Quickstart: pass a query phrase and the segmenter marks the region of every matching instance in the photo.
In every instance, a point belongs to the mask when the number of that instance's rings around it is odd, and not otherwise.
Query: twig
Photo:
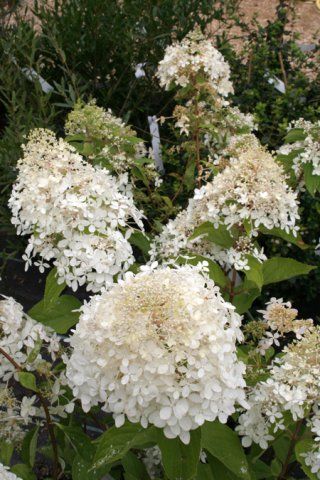
[[[54,480],[58,480],[59,474],[59,464],[57,443],[54,431],[54,426],[50,414],[47,403],[41,392],[37,391],[36,394],[37,395],[45,414],[47,428],[51,443],[52,447],[54,461],[53,464],[53,476]],[[0,346],[0,353],[13,365],[16,370],[21,372],[24,371],[23,367],[19,364],[4,350]]]
[[[283,58],[281,50],[280,52],[279,50],[278,54],[280,65],[281,70],[283,77],[283,79],[286,89],[288,85],[286,70],[285,70]]]
[[[296,427],[291,438],[291,440],[287,455],[283,465],[282,469],[278,478],[278,480],[284,480],[288,471],[288,468],[290,463],[290,459],[292,455],[296,442],[299,436],[300,431],[303,424],[304,419],[302,419],[297,422]]]

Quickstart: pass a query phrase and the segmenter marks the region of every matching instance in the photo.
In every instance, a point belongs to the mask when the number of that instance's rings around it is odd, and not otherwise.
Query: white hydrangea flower
[[[0,463],[0,476],[1,480],[22,480],[13,473],[9,471],[8,467],[7,467]]]
[[[304,140],[300,140],[292,143],[281,146],[277,153],[284,155],[288,155],[292,153],[295,153],[292,166],[295,174],[300,184],[300,188],[304,186],[302,171],[303,164],[312,164],[312,174],[320,176],[320,121],[313,123],[302,118],[293,122],[289,125],[288,132],[292,129],[302,129],[305,137]]]
[[[128,241],[132,229],[129,223],[131,219],[142,229],[142,213],[135,207],[130,187],[125,176],[115,179],[108,170],[90,165],[65,141],[56,139],[53,133],[47,130],[39,129],[32,132],[27,143],[24,147],[24,156],[18,163],[19,174],[8,203],[12,211],[12,223],[16,226],[18,234],[30,235],[29,241],[24,257],[27,268],[35,257],[39,258],[35,263],[41,271],[48,267],[51,260],[57,268],[59,282],[65,281],[74,291],[81,285],[88,283],[87,290],[97,291],[113,283],[113,277],[128,269],[134,261],[132,249]]]
[[[17,363],[21,364],[25,363],[29,355],[39,341],[45,342],[48,353],[54,358],[56,353],[60,348],[58,337],[50,328],[36,322],[25,314],[21,305],[10,297],[4,297],[0,302],[0,347],[14,359]],[[15,369],[11,363],[1,355],[0,368],[0,379],[5,382],[14,375]],[[38,360],[43,360],[39,354],[35,361],[27,365],[30,370],[36,367]]]
[[[284,420],[284,413],[289,411],[294,421],[310,416],[311,430],[315,435],[319,434],[318,422],[312,423],[312,416],[319,418],[320,366],[319,359],[320,352],[319,348],[320,342],[320,326],[307,331],[301,340],[296,340],[291,344],[284,348],[282,357],[275,360],[270,368],[270,379],[262,381],[252,388],[248,397],[249,409],[239,416],[239,425],[235,428],[242,437],[243,446],[250,446],[252,442],[258,443],[262,449],[266,449],[269,441],[273,440],[275,431],[285,429]]]
[[[164,58],[159,63],[157,74],[161,86],[167,89],[173,84],[184,87],[193,81],[197,74],[203,73],[214,91],[221,96],[225,97],[234,91],[230,78],[230,67],[220,52],[215,48],[210,40],[205,38],[199,28],[194,31],[189,33],[180,43],[178,42],[166,48]]]
[[[81,400],[85,412],[102,401],[104,411],[113,413],[116,426],[121,426],[126,418],[133,423],[140,422],[145,428],[150,423],[162,429],[168,438],[180,437],[183,442],[188,443],[190,436],[189,432],[206,422],[217,418],[224,423],[234,411],[236,402],[244,403],[244,377],[245,365],[237,360],[236,341],[242,339],[240,328],[241,318],[235,311],[234,307],[223,300],[218,287],[209,279],[200,274],[198,269],[188,266],[172,269],[168,267],[158,268],[154,265],[150,268],[146,267],[136,275],[127,272],[124,280],[102,295],[93,297],[89,303],[83,306],[80,320],[70,341],[73,350],[67,365],[66,375],[75,397]]]
[[[310,467],[312,473],[315,474],[318,479],[320,479],[320,448],[319,446],[315,446],[315,448],[311,451],[302,455],[305,457],[305,461],[306,465]]]
[[[200,189],[195,191],[194,202],[195,217],[203,222],[208,221],[212,222],[217,229],[221,224],[230,229],[242,225],[247,221],[250,226],[252,235],[256,236],[261,225],[270,230],[277,227],[289,233],[291,230],[294,234],[298,228],[294,225],[299,216],[298,211],[297,194],[288,187],[283,169],[274,159],[272,155],[262,148],[253,147],[240,154],[238,158],[230,161],[224,170],[216,175],[213,180]]]

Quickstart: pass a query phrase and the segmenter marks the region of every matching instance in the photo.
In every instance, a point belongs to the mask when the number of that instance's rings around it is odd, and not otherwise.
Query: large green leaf
[[[71,447],[75,452],[79,456],[83,459],[87,461],[91,461],[95,452],[95,446],[91,443],[91,439],[86,435],[80,427],[76,426],[70,426],[56,423],[57,427],[63,432]]]
[[[313,164],[309,162],[303,165],[304,177],[306,187],[310,194],[314,196],[317,191],[320,191],[320,176],[318,175],[314,175],[313,172]]]
[[[191,240],[195,239],[201,235],[205,236],[206,239],[213,242],[222,247],[229,248],[233,246],[234,240],[230,232],[225,225],[220,225],[219,228],[215,228],[212,223],[206,222],[201,225],[195,229],[190,239]]]
[[[99,469],[92,468],[92,460],[86,460],[80,455],[76,454],[73,461],[72,466],[72,480],[100,480],[107,474],[111,467],[112,466],[105,466]]]
[[[149,480],[150,478],[148,474],[145,466],[143,462],[137,458],[137,456],[133,453],[129,451],[123,458],[121,461],[122,464],[126,473],[126,475],[130,475],[135,478],[141,480]]]
[[[37,451],[37,447],[39,431],[39,425],[37,425],[37,426],[30,430],[26,435],[23,441],[22,447],[21,456],[24,462],[32,467],[34,466],[36,453]]]
[[[155,443],[156,429],[153,427],[146,429],[139,424],[134,424],[127,422],[120,428],[112,427],[102,434],[97,440],[97,448],[94,460],[94,467],[96,468],[110,464],[123,458],[131,448],[142,446],[151,442]]]
[[[300,440],[295,446],[295,451],[296,457],[301,466],[302,469],[309,479],[313,480],[317,480],[317,475],[311,472],[311,468],[305,464],[305,455],[309,453],[312,449],[314,445],[314,442],[310,439],[303,439],[305,440]]]
[[[216,480],[238,480],[242,477],[240,477],[236,475],[230,470],[221,462],[216,458],[210,455],[208,455],[208,459],[211,470],[213,475],[213,479]]]
[[[247,311],[251,306],[254,301],[260,294],[260,290],[254,282],[250,281],[246,278],[243,283],[238,286],[236,290],[236,293],[232,301],[233,305],[235,306],[238,313],[242,314]]]
[[[28,313],[33,319],[50,327],[60,334],[64,334],[73,326],[77,323],[79,316],[79,312],[77,311],[81,306],[81,302],[76,298],[70,295],[60,295],[65,288],[65,284],[58,284],[56,276],[56,270],[55,268],[51,270],[46,279],[44,298],[31,308]]]
[[[21,480],[37,480],[36,476],[32,471],[31,467],[29,465],[23,464],[15,464],[11,469],[11,471],[17,475]]]
[[[139,248],[142,252],[144,255],[148,255],[148,253],[150,249],[150,240],[143,232],[139,231],[135,231],[130,235],[129,240],[130,244],[135,246]]]
[[[301,275],[305,275],[316,268],[316,266],[313,266],[299,262],[291,258],[277,257],[269,259],[263,263],[263,267],[264,285],[278,282],[289,279],[293,277]]]
[[[201,430],[200,428],[191,432],[190,443],[187,445],[183,444],[179,438],[169,439],[165,437],[162,431],[158,431],[158,445],[161,451],[163,468],[169,480],[189,480],[193,479],[197,473],[197,468],[199,461],[201,446]]]
[[[245,480],[250,480],[249,466],[243,449],[237,434],[230,428],[226,425],[216,421],[214,422],[206,422],[202,427],[202,447],[206,449],[212,456],[216,458],[226,467],[238,477]]]
[[[299,247],[300,249],[304,250],[310,248],[310,246],[305,243],[304,242],[300,234],[298,232],[296,236],[294,236],[292,232],[288,233],[283,230],[279,228],[268,229],[264,226],[260,226],[259,229],[260,232],[265,235],[275,236],[284,240]]]
[[[216,480],[216,478],[213,473],[212,470],[211,466],[208,464],[204,464],[200,463],[198,466],[198,468],[196,480]]]

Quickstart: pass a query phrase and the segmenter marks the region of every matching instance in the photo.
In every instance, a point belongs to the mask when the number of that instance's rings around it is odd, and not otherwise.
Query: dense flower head
[[[233,88],[230,78],[230,67],[220,52],[215,48],[210,40],[205,38],[199,28],[188,34],[181,42],[174,43],[166,48],[164,58],[159,63],[157,74],[161,85],[167,89],[173,84],[177,86],[184,87],[193,82],[196,78],[198,74],[203,74],[213,90],[219,95],[224,97],[233,92]]]
[[[250,392],[248,400],[250,406],[248,410],[240,416],[237,430],[243,437],[243,445],[248,446],[253,442],[258,443],[262,449],[267,448],[268,442],[274,438],[274,433],[285,428],[285,412],[289,412],[294,420],[301,419],[307,416],[311,417],[312,431],[319,436],[320,432],[319,396],[320,392],[320,327],[315,327],[306,331],[300,340],[296,340],[284,348],[282,357],[275,359],[270,369],[270,377],[265,381],[259,382]]]
[[[146,150],[143,141],[137,138],[136,132],[124,123],[122,119],[115,116],[112,112],[96,105],[95,99],[86,104],[79,102],[76,103],[73,110],[69,114],[65,126],[66,133],[71,136],[78,135],[83,135],[84,139],[90,142],[95,141],[101,146],[95,154],[105,158],[117,173],[121,173],[129,171],[135,163],[136,159],[146,156]]]
[[[90,303],[84,305],[79,323],[70,341],[72,350],[66,373],[75,397],[81,400],[85,412],[102,401],[104,411],[113,413],[117,426],[122,426],[126,416],[130,422],[140,422],[145,427],[150,423],[164,429],[165,435],[170,438],[179,436],[183,442],[189,443],[189,431],[196,428],[207,420],[211,421],[218,417],[221,422],[226,422],[229,415],[233,413],[235,402],[242,402],[244,382],[243,375],[245,367],[236,357],[236,341],[243,339],[240,329],[241,319],[232,306],[223,300],[219,290],[210,279],[204,277],[197,268],[189,266],[173,268],[146,267],[138,274],[127,273],[124,279],[110,290],[92,298]]]
[[[288,129],[290,134],[290,130],[301,130],[301,139],[284,145],[278,150],[278,153],[284,155],[293,155],[293,162],[292,167],[296,176],[299,180],[300,184],[303,184],[302,173],[303,166],[307,164],[312,164],[312,174],[320,176],[320,121],[313,123],[302,118],[291,123]]]
[[[8,467],[7,467],[0,463],[0,476],[1,480],[22,480],[13,473],[9,471]]]
[[[258,233],[259,225],[271,230],[277,227],[287,232],[296,230],[295,222],[299,217],[298,212],[297,195],[286,185],[286,178],[282,168],[267,151],[260,147],[256,148],[253,147],[242,153],[229,164],[224,170],[216,175],[213,180],[195,192],[194,203],[195,216],[204,222],[211,221],[217,229],[221,224],[230,228],[240,226],[248,221],[253,236]]]
[[[64,140],[57,140],[52,132],[42,129],[31,131],[27,144],[23,146],[24,156],[18,163],[18,177],[13,189],[9,204],[12,211],[12,222],[17,228],[18,234],[30,235],[29,242],[24,257],[28,265],[34,256],[39,258],[35,263],[42,270],[49,266],[48,262],[52,260],[57,269],[59,281],[64,281],[75,290],[81,285],[87,282],[87,289],[97,291],[111,284],[114,276],[127,269],[134,260],[128,237],[132,230],[129,223],[131,219],[142,228],[142,213],[135,207],[130,187],[127,183],[126,176],[113,177],[107,169],[92,166],[87,162]]]

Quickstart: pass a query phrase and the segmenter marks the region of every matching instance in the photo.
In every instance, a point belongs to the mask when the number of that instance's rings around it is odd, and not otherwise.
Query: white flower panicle
[[[111,110],[105,110],[104,108],[97,106],[95,100],[93,100],[86,104],[79,102],[76,103],[73,110],[69,114],[65,126],[66,134],[71,136],[78,135],[83,135],[87,141],[100,141],[101,148],[91,156],[97,156],[104,157],[117,173],[123,173],[129,171],[135,163],[135,160],[146,156],[146,149],[143,141],[137,138],[136,133],[119,118],[112,114]]]
[[[306,331],[303,337],[284,348],[282,357],[275,360],[270,369],[270,378],[257,384],[249,394],[248,401],[250,406],[248,410],[239,417],[239,426],[235,428],[243,438],[242,442],[244,446],[250,446],[252,442],[258,443],[262,449],[267,448],[269,441],[273,440],[276,431],[285,429],[284,418],[285,412],[289,412],[294,420],[302,419],[307,416],[311,417],[312,430],[319,438],[320,432],[319,396],[320,390],[320,327],[316,327]]]
[[[37,128],[30,135],[27,143],[24,147],[24,156],[18,163],[18,177],[13,189],[9,203],[12,213],[12,223],[16,226],[18,234],[30,235],[29,242],[24,256],[27,266],[32,263],[32,258],[37,257],[36,263],[42,271],[48,267],[51,260],[57,268],[59,282],[65,282],[75,290],[86,282],[88,290],[97,291],[113,283],[113,277],[128,269],[134,261],[131,247],[128,241],[132,229],[129,223],[131,219],[142,229],[142,213],[135,207],[130,188],[124,175],[116,179],[105,169],[91,166],[67,143],[61,139],[57,140],[51,131]]]
[[[73,350],[67,365],[66,374],[75,397],[80,399],[85,412],[102,401],[104,411],[113,413],[116,425],[121,427],[126,417],[133,423],[140,422],[145,428],[150,423],[162,429],[168,438],[180,437],[183,442],[188,443],[190,438],[190,430],[195,429],[207,420],[212,421],[217,418],[224,423],[234,411],[236,402],[243,403],[245,383],[243,377],[245,365],[237,360],[236,341],[243,339],[240,329],[241,319],[232,306],[223,300],[219,290],[210,279],[206,278],[195,267],[186,266],[173,269],[166,267],[153,269],[146,267],[137,275],[129,274],[109,291],[92,298],[89,304],[84,305],[79,323],[70,341]]]
[[[36,346],[38,342],[43,342],[49,355],[54,359],[56,354],[60,348],[58,337],[50,328],[36,322],[24,313],[22,306],[11,297],[4,297],[0,302],[0,347],[15,360],[18,364],[22,365],[26,362],[29,355]],[[0,381],[6,382],[15,374],[15,367],[4,357],[0,353]],[[43,361],[40,352],[33,361],[28,363],[28,369],[32,370],[36,369],[38,362]]]
[[[188,34],[180,43],[178,42],[166,48],[164,58],[159,63],[157,75],[161,85],[167,89],[173,84],[177,86],[184,87],[193,82],[198,74],[203,74],[209,83],[212,89],[219,95],[225,97],[234,91],[230,78],[230,67],[220,52],[213,46],[212,41],[205,38],[199,28]]]
[[[277,227],[289,233],[291,230],[294,234],[298,228],[294,225],[299,217],[298,210],[297,195],[288,187],[283,169],[264,148],[251,148],[240,154],[238,158],[233,160],[224,170],[216,175],[213,180],[195,192],[194,203],[195,216],[203,222],[208,221],[212,222],[217,229],[221,224],[230,229],[234,226],[243,226],[244,222],[249,223],[252,235],[257,236],[259,227],[263,226],[270,230]]]
[[[263,320],[266,332],[264,337],[259,341],[258,349],[261,354],[265,354],[266,350],[274,344],[280,346],[279,339],[292,331],[299,340],[307,332],[313,329],[314,324],[312,319],[297,319],[298,314],[298,310],[292,308],[291,302],[283,302],[282,298],[278,299],[273,297],[266,304],[266,310],[259,310],[258,312],[263,314]],[[266,330],[272,330],[272,333]]]
[[[312,164],[312,174],[320,176],[320,121],[313,123],[301,118],[290,125],[287,132],[297,129],[302,130],[302,135],[303,139],[298,140],[292,143],[285,144],[278,150],[278,154],[287,155],[294,155],[292,168],[300,182],[303,186],[303,181],[301,173],[304,165],[308,164]]]
[[[22,480],[13,473],[9,471],[8,467],[7,467],[0,463],[0,476],[1,480]]]

